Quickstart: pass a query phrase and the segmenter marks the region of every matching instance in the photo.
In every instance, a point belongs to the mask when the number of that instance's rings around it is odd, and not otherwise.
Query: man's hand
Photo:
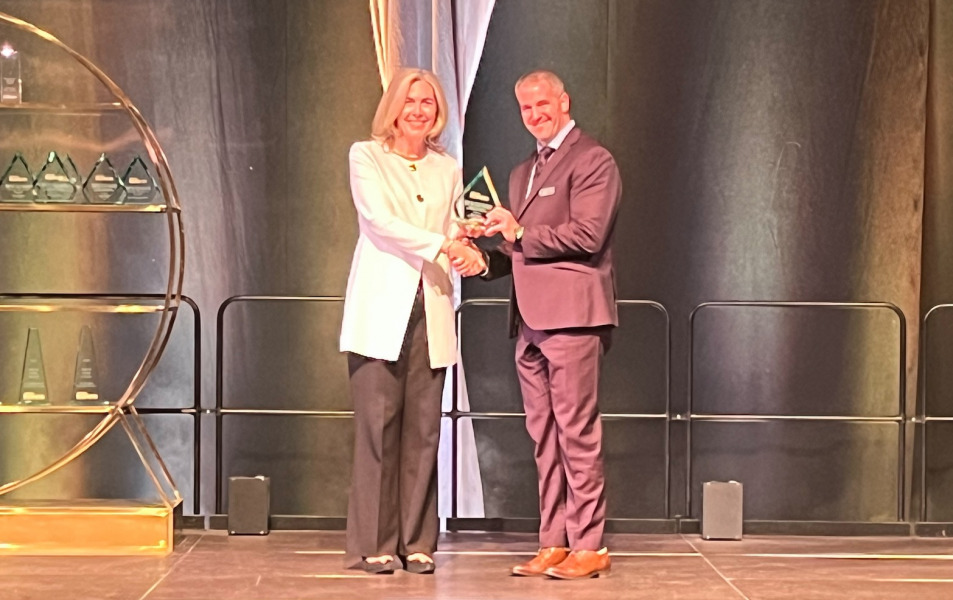
[[[491,236],[497,233],[501,233],[506,241],[510,242],[514,242],[516,238],[516,232],[519,227],[519,224],[513,215],[508,209],[501,207],[496,207],[486,214],[486,227],[484,235]]]

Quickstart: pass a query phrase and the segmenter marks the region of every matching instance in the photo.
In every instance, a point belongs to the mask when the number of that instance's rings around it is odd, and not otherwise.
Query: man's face
[[[397,120],[397,129],[403,136],[422,138],[429,134],[434,125],[437,114],[437,104],[433,88],[426,81],[418,80],[410,86],[401,112]]]
[[[542,79],[526,81],[516,89],[516,96],[520,109],[523,122],[528,131],[540,142],[545,144],[551,141],[556,135],[570,120],[569,111],[570,103],[569,96],[564,92],[558,94],[549,81]]]

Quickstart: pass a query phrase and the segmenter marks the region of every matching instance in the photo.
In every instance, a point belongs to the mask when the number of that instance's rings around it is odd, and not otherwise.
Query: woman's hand
[[[462,242],[458,240],[450,240],[446,246],[445,251],[449,258],[454,269],[459,272],[462,276],[466,277],[478,275],[484,271],[486,267],[482,254],[479,250],[467,243]]]
[[[462,235],[468,238],[476,238],[484,236],[486,232],[486,226],[485,222],[470,221],[460,225]]]

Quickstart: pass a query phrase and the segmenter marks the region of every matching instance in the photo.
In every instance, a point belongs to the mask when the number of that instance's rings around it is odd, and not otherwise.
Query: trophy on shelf
[[[5,103],[20,103],[22,99],[22,83],[20,69],[20,58],[19,54],[13,47],[8,44],[4,44],[0,50],[0,102]]]
[[[27,343],[23,366],[18,404],[23,405],[50,405],[39,334],[38,328],[29,328]]]
[[[465,228],[482,225],[486,214],[492,209],[501,205],[498,195],[487,168],[484,166],[465,188],[461,196],[457,198],[453,205],[454,219],[458,224]]]
[[[83,186],[83,195],[88,202],[94,204],[122,204],[126,199],[126,189],[117,172],[105,154],[101,154]]]
[[[98,386],[99,374],[91,328],[84,325],[81,330],[76,360],[73,387],[70,403],[74,405],[86,406],[101,405],[108,405],[109,401],[104,401],[100,395]]]
[[[44,203],[68,203],[72,202],[76,194],[77,187],[70,176],[66,166],[55,151],[51,151],[48,156],[46,162],[37,175],[35,184],[37,201]]]
[[[159,190],[156,182],[150,173],[145,163],[138,154],[132,161],[126,170],[122,178],[127,194],[126,202],[132,204],[156,204],[159,197]]]
[[[35,202],[34,178],[24,158],[20,153],[16,153],[0,179],[0,202],[19,203],[31,203]]]
[[[73,160],[68,153],[63,161],[63,164],[67,174],[67,175],[78,191],[82,186],[83,181]],[[76,199],[81,202],[82,198],[81,197]]]

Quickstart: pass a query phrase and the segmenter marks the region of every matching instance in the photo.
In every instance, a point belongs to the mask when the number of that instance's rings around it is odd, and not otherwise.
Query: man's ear
[[[560,107],[561,111],[565,113],[569,113],[571,104],[569,94],[563,91],[559,98]]]

